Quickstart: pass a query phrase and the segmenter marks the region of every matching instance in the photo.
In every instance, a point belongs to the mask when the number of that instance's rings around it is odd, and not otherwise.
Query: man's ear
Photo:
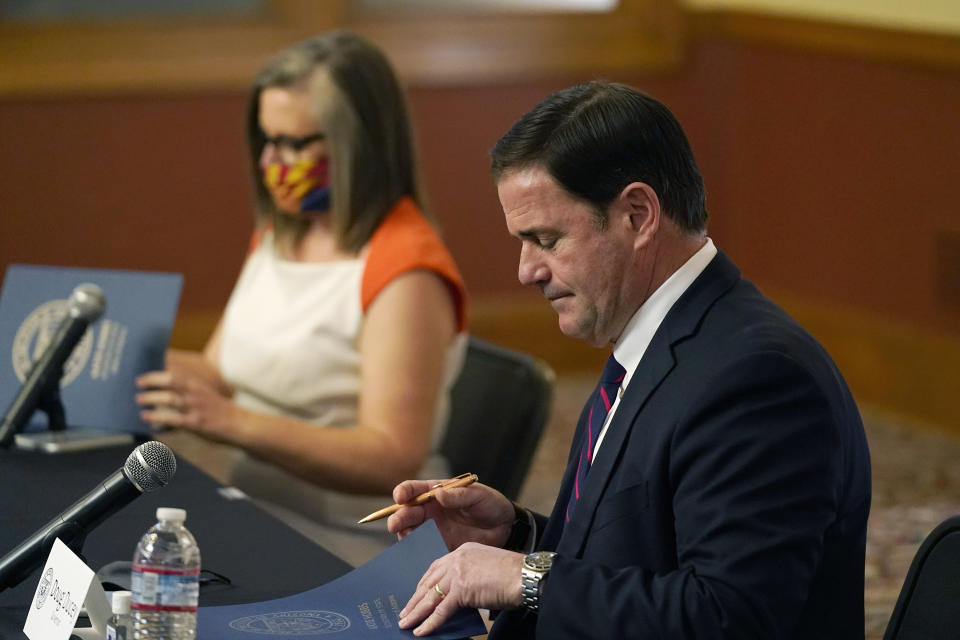
[[[621,211],[624,216],[623,220],[629,226],[630,232],[635,235],[635,243],[638,248],[649,244],[656,235],[659,229],[661,220],[661,209],[659,199],[655,191],[648,184],[641,182],[633,182],[626,186],[621,192],[617,199]]]

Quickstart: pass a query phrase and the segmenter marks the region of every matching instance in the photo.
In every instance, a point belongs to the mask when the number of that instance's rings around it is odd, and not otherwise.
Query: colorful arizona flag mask
[[[305,159],[291,165],[282,163],[271,163],[263,167],[264,183],[279,208],[288,212],[327,211],[329,207],[329,191],[328,158],[324,157],[319,159]]]

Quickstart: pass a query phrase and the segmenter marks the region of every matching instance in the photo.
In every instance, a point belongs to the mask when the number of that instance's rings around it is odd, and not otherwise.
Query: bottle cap
[[[122,615],[129,614],[131,609],[130,603],[131,599],[131,591],[117,591],[112,594],[111,609],[114,614]]]
[[[178,508],[159,507],[156,512],[156,518],[160,521],[168,521],[179,522],[181,523],[185,521],[187,514],[186,510]]]

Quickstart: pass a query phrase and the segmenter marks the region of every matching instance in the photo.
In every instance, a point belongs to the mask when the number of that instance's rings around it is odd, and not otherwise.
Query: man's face
[[[567,193],[542,168],[534,167],[508,173],[498,182],[498,192],[510,234],[522,242],[518,274],[520,282],[526,285],[537,285],[558,315],[560,329],[566,335],[580,339],[599,347],[616,340],[638,306],[635,293],[630,286],[633,280],[630,271],[636,268],[634,242],[629,216],[611,215],[605,229],[601,230],[590,207]]]

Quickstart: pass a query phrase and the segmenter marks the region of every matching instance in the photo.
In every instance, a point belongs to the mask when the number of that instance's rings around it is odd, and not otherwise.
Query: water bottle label
[[[131,610],[196,612],[199,593],[199,569],[173,569],[143,565],[134,565],[131,575]]]

